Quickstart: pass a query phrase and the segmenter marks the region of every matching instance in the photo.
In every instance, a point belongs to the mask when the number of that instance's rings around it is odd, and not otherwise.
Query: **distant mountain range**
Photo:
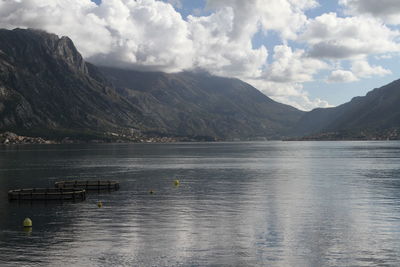
[[[293,132],[298,136],[305,136],[305,139],[334,139],[332,140],[343,139],[400,139],[400,80],[397,80],[387,85],[369,92],[365,97],[355,97],[349,102],[334,108],[316,109],[305,114],[300,120]]]
[[[14,29],[16,30],[0,30],[0,132],[11,131],[21,134],[51,138],[61,138],[68,137],[80,139],[121,138],[135,141],[156,138],[167,137],[173,140],[232,140],[281,139],[307,136],[306,139],[350,139],[397,138],[396,132],[400,125],[400,107],[396,106],[400,99],[400,80],[371,92],[367,96],[355,98],[350,102],[335,108],[314,110],[310,112],[304,112],[287,105],[277,103],[246,83],[237,79],[218,77],[205,73],[186,72],[171,74],[156,72],[142,72],[104,67],[97,67],[84,61],[71,40],[67,37],[60,38],[56,35],[36,30]]]

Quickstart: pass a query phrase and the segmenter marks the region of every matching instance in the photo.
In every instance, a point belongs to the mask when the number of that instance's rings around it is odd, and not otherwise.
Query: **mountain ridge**
[[[69,37],[62,37],[39,30],[26,29],[0,30],[0,131],[13,131],[19,134],[48,137],[87,139],[108,138],[134,141],[159,140],[177,141],[182,140],[245,140],[268,139],[317,140],[349,140],[400,139],[400,109],[396,103],[400,103],[400,79],[336,107],[323,109],[319,108],[306,113],[290,106],[276,102],[248,84],[238,79],[214,76],[203,72],[183,72],[179,73],[147,72],[96,66],[84,60]]]
[[[164,73],[149,73],[109,69],[104,73],[105,68],[99,68],[85,61],[75,47],[71,39],[44,32],[39,30],[25,29],[2,30],[0,36],[0,130],[25,134],[48,135],[50,131],[63,138],[72,134],[95,134],[111,133],[121,136],[129,136],[136,140],[144,136],[185,136],[190,137],[203,136],[208,140],[248,139],[260,137],[271,139],[279,139],[287,135],[291,127],[304,113],[292,107],[275,102],[251,86],[239,80],[193,73],[168,74]],[[137,77],[134,83],[126,77]]]
[[[170,118],[182,117],[172,121],[171,127],[181,130],[176,134],[192,134],[196,132],[205,135],[223,135],[218,132],[221,128],[223,132],[231,131],[229,138],[239,138],[243,136],[251,137],[268,136],[277,139],[278,135],[275,129],[279,129],[280,135],[288,134],[293,123],[299,119],[303,113],[292,107],[278,103],[269,98],[250,85],[234,78],[224,78],[201,73],[184,72],[173,74],[169,74],[154,72],[142,72],[112,68],[100,67],[101,71],[107,76],[121,94],[125,95],[133,102],[138,103],[140,109],[145,110],[149,113],[158,116],[149,116],[159,124],[168,128],[168,119],[160,112],[167,112]],[[182,122],[190,112],[191,116],[188,120],[196,119],[181,126],[173,122]],[[217,121],[219,123],[213,127],[213,132],[203,132],[202,129],[209,129],[208,125],[212,124]],[[144,102],[139,100],[141,92],[147,92]],[[234,127],[229,127],[228,122],[232,122]],[[252,136],[254,128],[257,133]],[[219,120],[215,114],[223,118]],[[197,127],[191,123],[199,124]]]
[[[295,127],[295,131],[298,136],[308,136],[313,140],[313,136],[318,139],[324,134],[327,139],[331,138],[346,139],[399,139],[400,119],[400,108],[397,103],[400,103],[400,79],[379,88],[376,88],[370,91],[364,96],[357,96],[348,102],[333,108],[321,109],[315,109],[305,114]]]
[[[0,71],[1,105],[0,127],[4,130],[13,130],[25,132],[42,132],[53,131],[57,132],[68,131],[83,131],[83,129],[95,132],[97,127],[103,130],[110,130],[122,126],[140,123],[140,118],[131,105],[117,94],[114,89],[107,85],[100,77],[101,75],[94,66],[84,61],[69,38],[65,37],[59,38],[55,35],[46,33],[42,31],[17,29],[12,31],[0,30],[0,50],[2,51],[0,59]],[[119,116],[109,116],[110,112]],[[94,97],[97,101],[92,101]]]

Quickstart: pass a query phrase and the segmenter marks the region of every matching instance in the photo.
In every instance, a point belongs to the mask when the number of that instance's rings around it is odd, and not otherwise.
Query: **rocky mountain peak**
[[[66,62],[71,69],[75,69],[81,72],[86,73],[88,72],[85,62],[72,41],[69,37],[63,36],[58,40],[54,49],[55,54],[57,55]]]
[[[30,69],[35,68],[39,71],[45,69],[51,69],[55,67],[49,64],[54,63],[50,58],[55,59],[60,66],[65,65],[70,71],[74,72],[87,73],[87,67],[82,57],[74,45],[71,39],[65,36],[60,38],[59,36],[41,30],[31,29],[20,29],[18,28],[11,31],[2,29],[0,31],[0,61],[1,59],[0,65],[17,65],[21,67],[25,66]]]

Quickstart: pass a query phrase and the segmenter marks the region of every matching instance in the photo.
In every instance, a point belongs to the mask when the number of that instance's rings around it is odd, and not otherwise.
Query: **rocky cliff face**
[[[47,136],[51,133],[68,136],[72,133],[102,133],[106,132],[136,134],[152,136],[203,136],[207,139],[242,139],[258,137],[279,138],[288,134],[291,127],[304,113],[289,106],[276,103],[249,85],[239,80],[216,77],[205,74],[184,73],[174,74],[129,71],[106,68],[100,69],[84,61],[71,40],[67,37],[60,37],[41,31],[16,29],[11,31],[7,30],[0,30],[0,131],[12,131],[22,134],[33,134]]]
[[[48,131],[79,131],[86,130],[99,132],[121,128],[136,128],[140,123],[141,114],[112,88],[105,81],[95,67],[85,62],[68,37],[59,38],[55,35],[46,33],[41,31],[16,29],[12,31],[0,30],[0,129],[15,130],[44,133]]]

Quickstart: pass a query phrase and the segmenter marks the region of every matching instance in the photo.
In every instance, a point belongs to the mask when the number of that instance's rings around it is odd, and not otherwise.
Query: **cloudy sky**
[[[169,72],[177,72],[187,70],[206,70],[213,74],[239,78],[251,84],[274,99],[307,110],[317,107],[335,106],[348,101],[354,96],[361,95],[400,77],[399,59],[400,53],[400,0],[200,0],[10,0],[0,0],[0,27],[11,29],[18,27],[36,28],[70,37],[87,60],[96,64],[143,70],[153,70]]]

